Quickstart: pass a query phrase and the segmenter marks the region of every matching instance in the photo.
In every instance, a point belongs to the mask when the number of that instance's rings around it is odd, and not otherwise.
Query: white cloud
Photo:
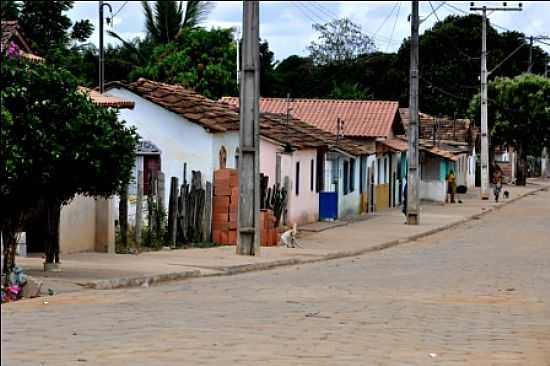
[[[410,35],[410,24],[407,20],[410,10],[410,1],[393,2],[373,1],[262,1],[260,5],[260,36],[268,41],[276,59],[280,60],[292,54],[304,55],[306,47],[315,37],[312,27],[313,21],[328,21],[337,17],[349,17],[355,22],[361,25],[364,31],[372,35],[379,28],[375,41],[378,48],[383,51],[394,51],[398,49],[403,39]],[[550,24],[550,3],[533,1],[523,2],[523,12],[496,12],[490,16],[491,21],[507,28],[523,32],[529,35],[539,35],[543,32],[549,33],[547,24]],[[115,18],[115,30],[124,37],[129,39],[143,34],[144,19],[140,2],[130,0]],[[215,6],[206,23],[207,27],[214,26],[225,27],[242,26],[242,1],[216,1]],[[77,1],[68,15],[74,20],[89,18],[96,27],[91,41],[98,44],[97,26],[98,10],[98,2]],[[437,10],[437,14],[441,20],[450,14],[462,14],[446,5]],[[469,1],[452,1],[448,3],[469,14]],[[434,14],[421,25],[421,32],[432,27],[437,20]],[[425,16],[432,12],[428,2],[420,2],[420,15]],[[123,5],[125,1],[109,1],[115,13]],[[396,11],[383,23],[396,3],[400,4],[398,17]],[[440,5],[441,1],[433,1],[434,8]],[[550,53],[550,46],[539,45]],[[509,7],[516,4],[509,2]]]

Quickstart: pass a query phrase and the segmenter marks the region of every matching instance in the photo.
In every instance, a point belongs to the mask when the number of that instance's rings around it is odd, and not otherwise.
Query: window
[[[343,185],[344,195],[348,194],[349,192],[349,162],[346,160],[344,160],[343,165]]]
[[[313,158],[310,162],[310,191],[312,191],[313,193],[314,187],[314,161]]]
[[[349,178],[349,192],[353,192],[355,189],[354,179],[355,177],[355,159],[350,159]]]
[[[300,163],[298,162],[296,162],[296,171],[295,188],[295,193],[298,197],[299,193],[299,187],[300,169]]]

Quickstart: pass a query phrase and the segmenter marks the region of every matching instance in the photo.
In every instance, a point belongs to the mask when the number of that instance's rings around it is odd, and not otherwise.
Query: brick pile
[[[237,216],[238,194],[238,172],[234,169],[221,169],[214,172],[214,184],[212,210],[212,237],[214,242],[223,245],[235,245],[237,240]]]
[[[237,218],[238,196],[238,172],[234,169],[221,169],[214,172],[214,184],[212,204],[212,241],[221,245],[236,245],[237,239]],[[276,220],[271,209],[264,209],[260,211],[260,240],[262,246],[276,246],[278,243],[279,235],[275,225]]]

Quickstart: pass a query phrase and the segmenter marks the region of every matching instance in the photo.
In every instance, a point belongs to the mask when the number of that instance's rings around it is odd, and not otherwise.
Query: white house
[[[181,184],[185,165],[188,182],[192,171],[202,171],[203,179],[212,181],[213,171],[222,167],[237,168],[239,154],[239,114],[235,106],[211,100],[182,87],[141,79],[132,84],[111,83],[107,87],[110,94],[131,101],[135,104],[134,109],[121,111],[121,116],[128,124],[136,127],[138,133],[153,151],[141,151],[136,162],[136,170],[143,170],[146,177],[150,174],[164,173],[166,182],[173,176],[178,177]],[[358,160],[365,150],[359,145],[345,139],[336,140],[336,136],[309,125],[295,118],[287,119],[285,115],[262,113],[260,124],[260,172],[269,177],[269,185],[277,184],[287,185],[288,191],[287,221],[301,224],[319,220],[319,193],[321,185],[318,180],[325,175],[325,155],[320,152],[328,151],[347,157],[339,160],[339,184],[352,188],[348,192],[344,191],[338,199],[340,203],[338,215],[345,215],[348,207],[353,207],[349,213],[357,213],[359,208],[357,196],[359,178]],[[165,202],[169,201],[169,189],[165,189]]]

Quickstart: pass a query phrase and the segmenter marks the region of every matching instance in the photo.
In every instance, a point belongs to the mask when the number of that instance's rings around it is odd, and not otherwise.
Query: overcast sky
[[[403,39],[410,34],[410,25],[407,19],[411,8],[410,1],[393,2],[385,1],[261,1],[260,6],[260,37],[266,39],[277,60],[281,60],[292,54],[307,55],[306,47],[316,37],[311,24],[324,23],[337,18],[348,17],[354,22],[361,25],[363,31],[373,37],[379,51],[396,51]],[[490,15],[491,22],[507,29],[520,31],[528,35],[550,35],[550,4],[543,1],[523,1],[523,12],[499,11]],[[115,14],[114,31],[128,39],[144,35],[144,18],[140,1],[109,1]],[[438,19],[442,19],[451,14],[469,13],[469,1],[430,2],[436,11],[434,15],[429,1],[420,1],[420,18],[430,15],[420,26],[421,33],[432,26]],[[242,1],[215,1],[215,6],[204,25],[208,27],[240,27],[242,23]],[[73,21],[85,18],[90,19],[96,28],[91,41],[98,44],[98,1],[76,1],[69,15]],[[501,6],[503,2],[476,2],[476,5]],[[105,43],[117,43],[107,35]],[[550,53],[550,46],[538,45]],[[508,6],[517,6],[518,2],[508,2]]]

